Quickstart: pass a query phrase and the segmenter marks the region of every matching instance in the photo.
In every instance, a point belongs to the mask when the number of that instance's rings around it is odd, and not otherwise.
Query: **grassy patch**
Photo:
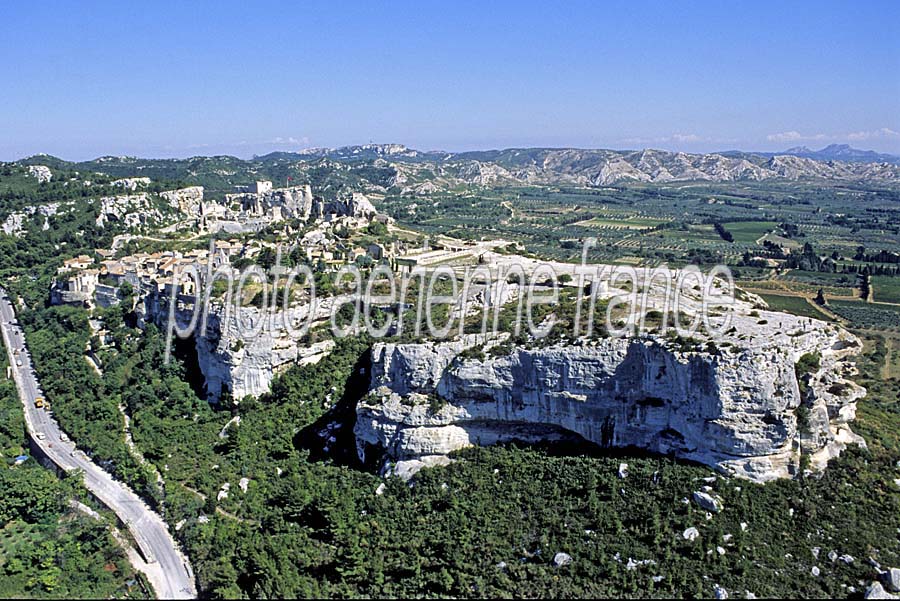
[[[877,302],[900,304],[900,277],[882,276],[873,276],[870,281],[874,291],[874,300]]]
[[[728,231],[732,234],[736,243],[747,244],[755,244],[757,240],[770,232],[775,228],[777,224],[773,222],[759,221],[748,221],[744,222],[731,222],[723,224]]]
[[[770,309],[774,311],[780,311],[790,313],[801,316],[829,321],[832,319],[816,307],[809,303],[804,297],[773,294],[761,293],[759,294],[768,304]]]

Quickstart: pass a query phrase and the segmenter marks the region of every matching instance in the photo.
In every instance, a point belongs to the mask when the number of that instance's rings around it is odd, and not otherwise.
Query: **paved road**
[[[83,452],[76,450],[74,443],[62,440],[60,428],[49,411],[34,407],[35,398],[43,395],[32,367],[23,334],[15,319],[14,309],[5,291],[0,287],[0,328],[13,371],[14,379],[25,409],[26,425],[33,438],[48,457],[63,470],[83,470],[85,487],[105,505],[109,507],[129,529],[147,561],[147,575],[158,597],[165,599],[193,598],[197,596],[192,571],[189,564],[178,548],[162,518],[124,484],[115,480],[105,471],[90,460]]]

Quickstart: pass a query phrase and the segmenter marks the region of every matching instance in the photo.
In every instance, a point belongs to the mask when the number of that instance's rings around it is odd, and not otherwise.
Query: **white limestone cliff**
[[[192,340],[209,399],[216,402],[227,394],[237,401],[248,395],[256,397],[270,391],[274,376],[291,365],[315,363],[330,353],[335,346],[331,339],[309,344],[299,333],[302,325],[309,319],[310,305],[302,305],[292,308],[286,313],[281,310],[261,310],[253,306],[233,307],[214,300],[207,305],[206,330],[202,329],[202,313],[197,314]],[[170,298],[162,294],[149,294],[135,307],[140,323],[152,323],[167,332],[170,310]],[[194,316],[194,297],[180,296],[174,308],[175,325],[186,333]],[[345,295],[318,301],[311,316],[312,324],[320,324],[330,316],[334,302],[346,301]],[[290,320],[291,329],[285,326],[285,319]]]
[[[175,190],[161,192],[160,197],[168,203],[170,207],[186,215],[196,215],[200,213],[200,208],[203,203],[204,197],[204,188],[201,186],[192,186]]]
[[[294,218],[305,220],[309,218],[314,206],[314,199],[310,185],[304,185],[277,189],[271,189],[261,192],[245,192],[226,195],[226,205],[238,207],[241,212],[247,215],[257,217],[265,217],[275,220]]]
[[[330,215],[346,216],[369,219],[378,212],[365,195],[357,192],[339,197],[333,200],[327,200],[313,195],[310,185],[306,185],[267,190],[263,192],[245,192],[226,195],[226,205],[237,208],[245,216],[265,218],[276,221],[293,218],[305,221],[311,218],[317,219]]]
[[[696,461],[757,481],[793,476],[801,469],[800,457],[807,454],[812,468],[820,469],[849,443],[863,443],[847,426],[855,415],[855,403],[866,391],[848,379],[854,368],[846,359],[861,348],[856,337],[830,324],[779,313],[762,312],[760,321],[779,322],[780,329],[741,337],[741,344],[720,342],[715,350],[688,350],[662,337],[601,339],[541,348],[514,348],[495,355],[489,351],[497,340],[486,342],[484,359],[459,356],[464,349],[485,345],[485,339],[474,335],[455,342],[408,344],[378,344],[374,346],[370,393],[358,405],[355,431],[360,457],[381,448],[396,463],[395,472],[408,475],[418,467],[444,461],[447,454],[470,445],[487,445],[510,440],[535,441],[567,431],[605,447],[634,447]],[[801,433],[797,416],[802,401],[794,364],[806,353],[820,353],[820,369],[809,376],[809,418]],[[737,331],[753,331],[750,320],[738,320]]]
[[[52,177],[52,172],[49,167],[42,165],[30,165],[27,169],[29,175],[36,178],[39,183],[45,183],[51,181]]]
[[[335,200],[323,203],[315,208],[323,215],[332,214],[369,219],[374,216],[377,212],[375,208],[364,194],[354,192],[351,196],[347,197],[339,198]]]
[[[179,212],[184,215],[196,216],[203,201],[204,190],[202,186],[193,186],[179,189],[160,192],[158,196],[145,191],[128,194],[102,197],[98,200],[99,208],[96,223],[99,228],[113,222],[122,223],[128,228],[139,228],[158,225],[167,222],[167,214],[171,212]]]

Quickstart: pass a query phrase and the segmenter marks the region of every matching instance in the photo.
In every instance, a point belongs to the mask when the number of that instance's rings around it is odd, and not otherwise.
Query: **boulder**
[[[557,567],[561,567],[570,564],[572,561],[572,557],[568,554],[563,552],[559,552],[554,555],[553,560],[553,564]]]
[[[718,513],[722,510],[723,506],[721,499],[706,492],[695,491],[693,494],[693,500],[702,508],[713,513]]]

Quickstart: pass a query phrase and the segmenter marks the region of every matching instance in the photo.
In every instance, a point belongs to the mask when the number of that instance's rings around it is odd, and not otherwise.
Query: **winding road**
[[[93,462],[64,435],[48,410],[35,407],[35,398],[44,396],[32,366],[22,330],[16,321],[13,306],[5,290],[0,287],[0,330],[6,347],[16,386],[24,406],[26,425],[32,439],[46,456],[59,468],[66,471],[82,470],[85,486],[98,500],[111,509],[128,528],[147,562],[143,568],[158,597],[162,599],[184,599],[197,597],[193,573],[187,560],[180,550],[162,518],[131,490]]]

